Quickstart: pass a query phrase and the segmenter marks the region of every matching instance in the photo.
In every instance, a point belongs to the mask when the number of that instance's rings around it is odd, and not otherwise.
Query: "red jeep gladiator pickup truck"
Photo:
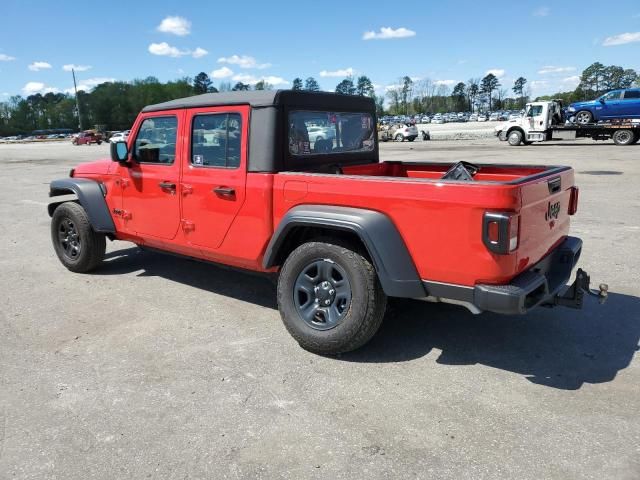
[[[576,214],[578,195],[572,168],[560,166],[528,166],[379,162],[374,101],[364,97],[294,91],[256,91],[205,94],[148,106],[138,115],[128,141],[111,144],[111,159],[78,165],[68,177],[50,183],[50,197],[75,193],[77,201],[54,201],[48,206],[54,250],[65,267],[74,272],[87,272],[99,266],[105,253],[105,238],[131,241],[140,246],[255,271],[278,274],[277,299],[284,325],[301,346],[317,353],[330,354],[351,351],[365,344],[380,327],[388,296],[415,298],[463,305],[474,313],[486,311],[520,315],[539,305],[563,305],[579,308],[590,284],[588,275],[580,270],[571,288],[566,285],[581,253],[582,240],[568,236],[571,215]]]

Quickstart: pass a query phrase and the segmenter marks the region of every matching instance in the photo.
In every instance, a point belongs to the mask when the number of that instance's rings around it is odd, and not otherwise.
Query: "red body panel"
[[[82,165],[75,169],[75,176],[99,179],[107,188],[106,199],[117,229],[116,237],[173,252],[248,269],[263,271],[262,262],[266,247],[283,216],[294,206],[306,204],[321,204],[364,208],[384,213],[393,221],[404,240],[422,279],[462,285],[481,283],[503,284],[541,259],[568,235],[569,225],[568,208],[574,170],[568,169],[552,177],[561,177],[561,191],[550,195],[548,181],[552,176],[542,174],[547,167],[484,166],[471,182],[440,181],[448,165],[411,165],[394,162],[345,167],[343,175],[308,173],[247,173],[247,158],[249,107],[232,106],[161,112],[162,116],[175,115],[179,118],[175,162],[170,165],[133,164],[129,166],[105,161]],[[241,159],[239,168],[199,168],[192,165],[190,144],[192,119],[195,114],[234,112],[242,115]],[[482,241],[482,219],[486,211],[509,212],[520,215],[520,238],[518,248],[510,254],[502,255],[491,253]],[[139,115],[128,141],[131,150],[143,119],[160,114],[155,112]],[[558,218],[544,219],[550,204],[560,201]],[[218,187],[233,188],[234,196],[221,197],[212,190]],[[159,182],[176,183],[175,192],[158,187]]]

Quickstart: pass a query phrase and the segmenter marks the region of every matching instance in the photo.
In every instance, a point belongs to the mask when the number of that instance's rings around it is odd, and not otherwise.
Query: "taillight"
[[[519,242],[519,215],[511,213],[485,212],[483,219],[483,227],[482,231],[483,243],[491,252],[499,254],[507,254],[516,250]]]
[[[568,208],[568,213],[569,215],[573,215],[577,212],[579,195],[579,188],[575,186],[572,186],[571,188],[569,205]]]

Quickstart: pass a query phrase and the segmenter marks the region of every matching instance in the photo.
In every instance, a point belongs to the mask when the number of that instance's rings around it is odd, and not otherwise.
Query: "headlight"
[[[568,109],[569,112],[574,112],[576,111],[575,107],[571,106],[569,106]]]

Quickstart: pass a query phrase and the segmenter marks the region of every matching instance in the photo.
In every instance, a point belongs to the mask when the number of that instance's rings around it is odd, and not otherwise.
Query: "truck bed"
[[[568,235],[569,227],[568,205],[574,181],[573,170],[569,167],[494,165],[482,165],[472,181],[441,180],[451,164],[384,162],[382,163],[344,167],[342,174],[284,172],[274,175],[273,194],[274,229],[288,210],[296,205],[315,204],[368,208],[384,213],[394,222],[409,250],[422,280],[470,286],[480,283],[504,284],[543,258]],[[483,215],[488,212],[513,212],[519,215],[519,246],[511,254],[495,254],[488,250],[482,240]],[[559,215],[550,221],[545,218],[550,205],[560,201]]]

